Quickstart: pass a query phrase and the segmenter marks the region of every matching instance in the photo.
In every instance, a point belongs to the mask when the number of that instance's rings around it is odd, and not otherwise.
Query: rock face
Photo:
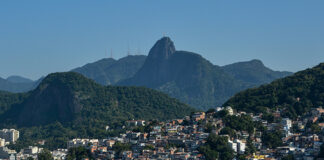
[[[162,39],[158,40],[155,44],[151,49],[149,53],[148,59],[153,60],[165,60],[167,59],[176,51],[175,48],[174,44],[169,37],[163,37]]]
[[[54,76],[57,74],[52,74],[45,78],[44,80],[36,89],[29,93],[28,98],[20,104],[13,107],[17,107],[17,109],[12,110],[5,115],[11,117],[15,117],[15,123],[19,125],[41,125],[46,124],[57,121],[62,122],[67,122],[73,120],[75,115],[80,112],[81,106],[78,100],[75,96],[74,90],[71,88],[71,84],[68,83],[70,77],[60,77]]]
[[[156,42],[156,43],[150,51],[148,56],[142,68],[131,78],[120,82],[116,85],[144,86],[160,90],[168,94],[200,109],[205,109],[211,106],[218,105],[227,98],[233,94],[233,92],[240,90],[242,86],[238,83],[233,83],[237,80],[227,74],[219,67],[212,64],[199,55],[194,53],[183,51],[176,51],[173,42],[167,37],[165,37]]]
[[[169,78],[170,80],[169,70],[170,66],[169,65],[169,60],[175,52],[175,47],[173,43],[170,38],[166,37],[163,37],[163,38],[156,42],[155,44],[150,51],[148,56],[143,65],[139,70],[131,79],[130,85],[131,84],[139,86],[146,86],[152,88],[158,87],[161,84],[167,82]]]

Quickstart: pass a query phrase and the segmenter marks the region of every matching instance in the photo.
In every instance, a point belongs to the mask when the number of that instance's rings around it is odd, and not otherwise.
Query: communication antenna
[[[111,48],[110,53],[110,58],[113,58],[113,52]]]
[[[141,48],[139,47],[138,46],[137,55],[140,55],[141,53]]]
[[[127,55],[128,57],[130,54],[130,49],[129,44],[128,42]]]
[[[105,48],[105,58],[107,56],[108,58],[107,49],[108,48]]]

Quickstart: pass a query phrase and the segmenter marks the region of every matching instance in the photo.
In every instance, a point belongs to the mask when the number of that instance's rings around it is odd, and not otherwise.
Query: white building
[[[241,153],[239,154],[244,154],[246,147],[246,143],[241,141],[241,140],[236,139],[233,141],[229,140],[228,142],[230,147],[235,151],[233,152]]]
[[[7,142],[13,143],[18,140],[19,136],[19,131],[18,131],[14,129],[4,129],[0,130],[0,138],[5,139],[6,143]]]
[[[4,147],[5,145],[5,139],[0,138],[0,147]]]
[[[66,149],[59,149],[55,150],[52,152],[53,158],[55,160],[62,160],[66,159],[67,154],[68,150]]]
[[[231,106],[227,106],[225,109],[227,112],[228,110],[229,115],[233,115],[234,113],[234,112]]]
[[[16,154],[16,151],[15,150],[11,150],[6,147],[0,147],[0,159],[9,159],[10,157],[11,156],[9,155]]]
[[[244,154],[246,147],[246,143],[245,143],[240,140],[235,140],[234,142],[238,143],[237,144],[237,152],[241,154]]]
[[[283,118],[281,123],[283,126],[283,128],[285,132],[286,137],[291,135],[290,130],[290,129],[292,126],[292,121],[288,118]]]
[[[292,121],[288,118],[283,118],[282,120],[282,124],[283,126],[288,128],[289,130],[292,126]]]
[[[215,111],[216,109],[216,112],[218,112],[224,109],[223,107],[216,107]]]
[[[25,154],[34,155],[32,154],[37,154],[41,152],[42,148],[38,148],[37,146],[29,146],[29,147],[24,149],[23,152]]]
[[[79,146],[86,147],[87,147],[91,145],[97,145],[99,144],[99,140],[97,139],[75,139],[68,141],[67,146],[68,148],[77,147],[81,147]]]
[[[230,147],[235,151],[233,152],[237,152],[237,143],[234,142],[229,140],[228,142]]]
[[[145,126],[145,120],[129,120],[128,122],[127,120],[127,125],[132,126]]]

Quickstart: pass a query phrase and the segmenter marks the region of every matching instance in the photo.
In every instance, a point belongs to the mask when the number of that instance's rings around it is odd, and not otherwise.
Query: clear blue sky
[[[20,75],[34,79],[52,72],[68,70],[105,57],[105,49],[113,49],[114,59],[126,56],[128,44],[132,54],[140,50],[142,54],[147,54],[152,45],[165,34],[173,39],[178,50],[192,51],[200,54],[215,64],[222,65],[244,60],[259,59],[272,69],[279,70],[298,71],[315,65],[324,61],[324,0],[318,0],[208,0],[204,1],[190,0],[102,0],[54,0],[50,1],[38,0],[0,0],[0,77],[5,78],[10,75]]]

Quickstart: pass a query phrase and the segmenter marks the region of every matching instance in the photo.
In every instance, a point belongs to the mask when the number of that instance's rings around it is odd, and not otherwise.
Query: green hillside
[[[124,125],[126,120],[135,119],[141,119],[148,120],[152,119],[165,120],[169,119],[180,118],[191,113],[194,109],[160,92],[145,88],[139,87],[115,87],[111,86],[105,87],[98,84],[92,80],[88,79],[77,73],[69,72],[65,73],[56,73],[48,75],[36,89],[22,96],[24,98],[17,98],[16,103],[10,102],[0,102],[0,104],[4,104],[4,113],[0,115],[0,127],[18,127],[22,132],[22,140],[31,139],[31,140],[42,139],[48,140],[51,144],[56,146],[63,145],[63,140],[74,137],[83,137],[102,138],[109,135],[118,130]],[[4,101],[10,100],[14,101],[17,95],[11,93],[9,97],[0,99]],[[110,126],[111,131],[105,131],[105,126]],[[55,126],[62,129],[52,129]],[[29,140],[23,143],[29,142]],[[2,94],[7,95],[7,93]]]
[[[267,107],[274,110],[278,108],[284,109],[283,110],[282,114],[294,118],[298,116],[298,115],[302,115],[308,111],[313,107],[318,107],[324,105],[324,62],[313,68],[298,72],[291,76],[277,80],[267,85],[263,85],[260,87],[246,90],[237,94],[226,102],[224,106],[230,105],[236,109],[241,110],[252,112],[265,112]]]

